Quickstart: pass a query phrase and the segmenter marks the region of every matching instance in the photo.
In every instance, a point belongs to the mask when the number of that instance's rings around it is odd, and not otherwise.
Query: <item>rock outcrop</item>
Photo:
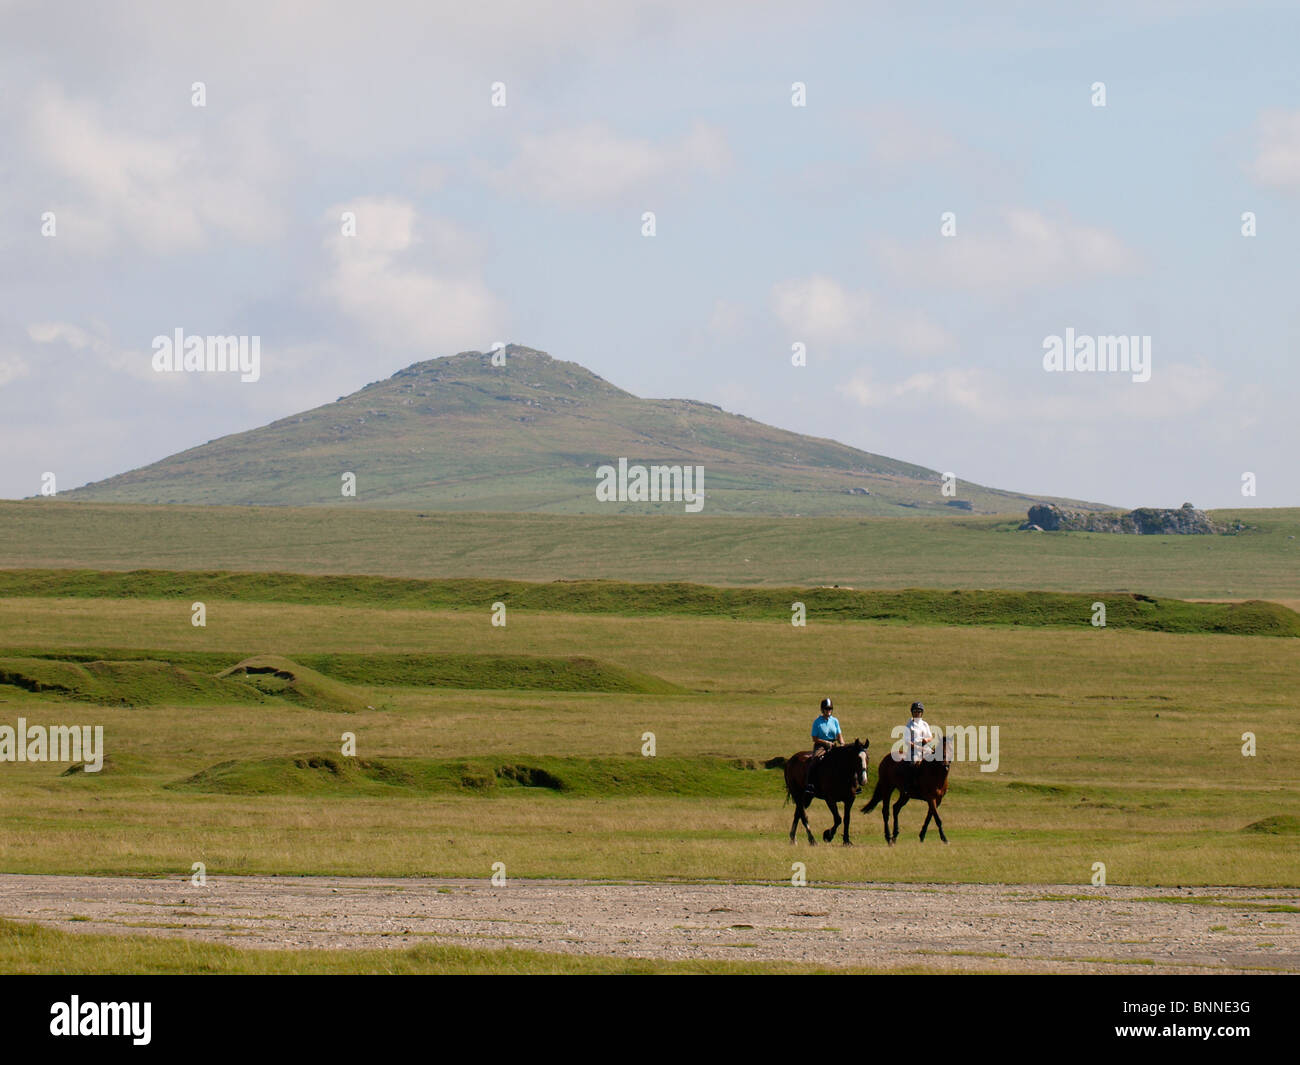
[[[1044,531],[1079,531],[1153,535],[1202,535],[1222,532],[1204,512],[1193,507],[1191,503],[1184,503],[1180,509],[1139,508],[1127,513],[1101,513],[1064,510],[1054,504],[1038,504],[1029,508],[1026,522],[1020,526],[1020,530],[1029,530],[1036,526]]]

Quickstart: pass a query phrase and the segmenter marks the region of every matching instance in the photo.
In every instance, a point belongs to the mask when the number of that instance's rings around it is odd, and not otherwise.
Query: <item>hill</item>
[[[1020,513],[1040,498],[958,481],[954,495],[944,496],[939,471],[776,428],[704,403],[681,399],[642,399],[618,388],[576,363],[561,361],[533,349],[511,344],[500,367],[487,354],[471,352],[420,362],[339,400],[247,432],[226,436],[132,471],[64,493],[61,498],[113,502],[251,505],[335,505],[414,509],[615,514],[684,511],[684,502],[599,501],[596,490],[602,465],[703,467],[704,512],[711,514],[823,514]],[[356,496],[341,492],[345,472],[356,475]]]

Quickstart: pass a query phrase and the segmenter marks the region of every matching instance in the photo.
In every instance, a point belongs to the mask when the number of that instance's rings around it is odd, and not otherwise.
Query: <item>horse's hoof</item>
[[[850,840],[846,839],[844,840],[843,841],[843,845],[846,846],[853,846],[852,842]]]

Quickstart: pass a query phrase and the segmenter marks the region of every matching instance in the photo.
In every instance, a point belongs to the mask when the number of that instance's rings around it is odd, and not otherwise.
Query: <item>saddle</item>
[[[825,748],[815,748],[808,752],[807,775],[805,781],[805,790],[815,797],[821,797],[821,790],[816,786],[820,778],[827,752]]]

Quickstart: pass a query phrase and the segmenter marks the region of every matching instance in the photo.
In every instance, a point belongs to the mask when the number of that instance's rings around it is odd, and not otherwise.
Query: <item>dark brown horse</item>
[[[898,812],[912,797],[928,803],[928,812],[920,833],[920,841],[924,841],[930,821],[934,820],[942,842],[947,843],[938,809],[947,789],[954,744],[953,738],[947,735],[943,740],[942,757],[923,761],[915,769],[915,778],[911,774],[912,768],[891,752],[882,759],[879,766],[877,783],[871,801],[861,809],[863,813],[868,813],[882,802],[882,817],[886,842],[892,845],[898,838]],[[895,789],[901,794],[893,807],[893,834],[891,839],[889,821],[889,801]]]
[[[870,741],[854,739],[853,743],[831,748],[819,761],[814,770],[814,797],[825,800],[834,818],[833,826],[823,833],[824,842],[832,842],[841,823],[837,804],[844,803],[843,844],[850,845],[849,825],[852,803],[866,784],[869,768],[866,752]],[[801,751],[792,756],[785,764],[785,781],[788,797],[794,801],[796,809],[790,832],[791,844],[795,842],[798,825],[801,820],[811,845],[816,842],[808,823],[805,807],[807,800],[806,787],[808,768],[812,760],[812,751]]]

